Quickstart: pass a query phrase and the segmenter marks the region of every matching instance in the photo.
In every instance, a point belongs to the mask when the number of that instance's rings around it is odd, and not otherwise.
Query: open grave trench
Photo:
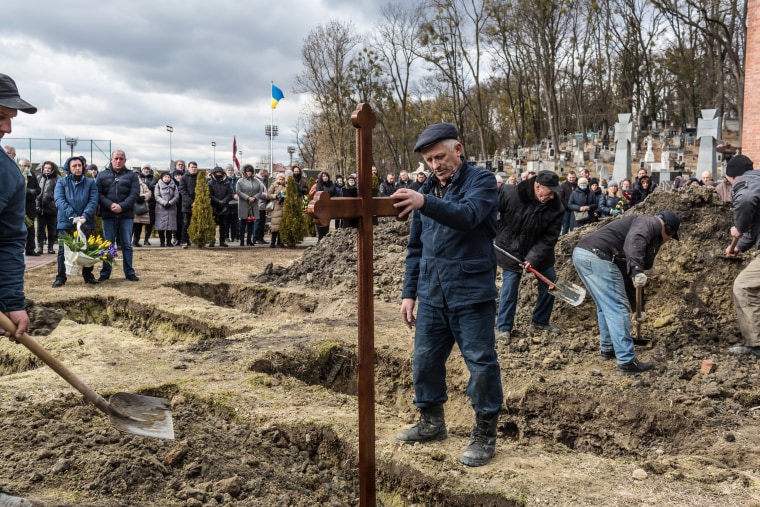
[[[36,491],[35,498],[57,505],[358,505],[358,461],[354,431],[336,432],[328,417],[302,423],[282,419],[282,414],[250,416],[240,409],[249,391],[267,391],[292,383],[326,386],[325,393],[355,399],[356,357],[350,346],[333,341],[304,344],[283,354],[255,356],[262,348],[251,342],[247,330],[182,314],[125,298],[92,296],[29,306],[34,328],[41,342],[40,332],[73,325],[101,328],[96,332],[106,337],[112,328],[172,350],[190,364],[211,359],[222,369],[225,362],[246,362],[250,377],[239,393],[222,389],[210,394],[178,382],[130,390],[136,394],[170,398],[177,441],[150,439],[122,433],[109,425],[107,418],[68,386],[41,395],[16,391],[2,414],[5,427],[13,427],[19,438],[6,435],[11,444],[4,448],[0,476],[20,477],[22,488]],[[484,505],[505,506],[520,505],[516,500],[489,493],[473,494],[445,490],[436,480],[400,463],[378,461],[378,495],[381,505]],[[297,304],[290,295],[269,288],[189,283],[176,283],[172,288],[190,297],[251,314],[272,311],[268,306],[295,308],[312,318],[317,302],[299,295]],[[10,375],[46,367],[41,361],[17,346],[2,344],[0,375]],[[53,345],[56,355],[72,347],[86,348],[90,339],[61,339],[70,343]],[[398,358],[392,369],[404,376],[412,375],[404,360]],[[233,344],[238,346],[236,355],[219,354]],[[342,323],[355,334],[356,323],[347,318]],[[99,393],[107,399],[114,391],[100,389]],[[409,394],[407,385],[398,396],[402,400]],[[313,318],[321,326],[328,324],[323,318]],[[286,367],[282,372],[271,368],[278,365]],[[301,373],[285,373],[292,367]]]

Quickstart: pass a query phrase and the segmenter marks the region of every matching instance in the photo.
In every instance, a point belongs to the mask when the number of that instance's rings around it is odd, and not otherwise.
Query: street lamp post
[[[265,133],[269,138],[269,170],[270,174],[273,174],[273,138],[278,136],[278,126],[269,124],[270,125],[265,125]]]
[[[216,146],[216,142],[212,141],[211,144],[213,148],[213,153],[214,153],[213,157],[214,163],[214,167],[216,167],[215,150]]]
[[[287,151],[290,157],[290,165],[292,168],[293,160],[293,156],[296,150],[297,149],[293,146],[288,146],[287,149]]]
[[[242,165],[243,159],[243,154],[242,150],[239,150],[238,152],[238,156],[240,164]]]
[[[78,138],[72,137],[65,137],[65,141],[66,143],[70,148],[71,157],[75,156],[74,155],[74,148],[77,144],[78,140]]]
[[[170,159],[169,168],[171,171],[173,162],[172,151],[172,146],[171,139],[173,131],[173,126],[169,125],[166,125],[166,129],[169,133],[169,143]]]

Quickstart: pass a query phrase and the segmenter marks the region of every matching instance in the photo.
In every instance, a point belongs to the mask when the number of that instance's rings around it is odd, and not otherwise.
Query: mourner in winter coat
[[[55,192],[56,205],[58,210],[57,225],[58,235],[71,234],[76,227],[74,220],[84,218],[85,222],[82,232],[94,230],[95,225],[94,218],[98,203],[98,191],[94,179],[84,176],[85,157],[70,157],[64,164],[65,176],[57,181]],[[58,266],[57,275],[52,287],[60,287],[66,283],[67,279],[65,265],[64,247],[60,245],[58,253]],[[82,267],[82,275],[86,284],[98,284],[93,274],[94,266]]]
[[[173,247],[172,236],[177,234],[177,210],[179,199],[179,190],[174,180],[168,171],[164,171],[161,175],[156,187],[154,198],[156,202],[156,215],[154,228],[158,231],[160,246]]]
[[[213,216],[219,228],[219,246],[223,247],[227,247],[226,239],[228,235],[229,219],[229,211],[228,207],[229,203],[232,199],[233,191],[222,168],[217,166],[212,170],[212,177],[208,184]],[[213,240],[208,246],[214,246]]]
[[[57,165],[50,161],[45,161],[42,166],[42,171],[38,179],[40,190],[36,200],[36,209],[38,218],[37,239],[37,253],[42,254],[46,239],[48,244],[48,253],[51,254],[55,253],[53,245],[57,237],[57,227],[56,229],[58,211],[55,203],[55,199],[54,195],[59,173]]]
[[[596,217],[595,212],[598,205],[596,194],[589,188],[589,181],[585,178],[579,178],[578,182],[578,186],[571,194],[568,200],[568,207],[573,213],[571,219],[570,230],[596,221]],[[588,216],[583,220],[578,220],[578,216],[575,212],[586,212]]]
[[[279,225],[283,212],[283,204],[287,189],[286,180],[284,174],[278,174],[275,181],[268,189],[268,198],[274,202],[274,206],[270,216],[271,218],[271,226],[272,238],[269,246],[273,248],[276,246],[284,246],[279,238]]]

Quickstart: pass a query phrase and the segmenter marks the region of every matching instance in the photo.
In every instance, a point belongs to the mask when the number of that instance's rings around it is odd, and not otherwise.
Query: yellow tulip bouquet
[[[117,248],[109,241],[104,239],[100,236],[91,235],[88,237],[78,230],[74,230],[72,234],[66,233],[62,234],[59,240],[60,244],[64,245],[64,253],[67,263],[75,265],[88,267],[93,265],[98,262],[102,262],[112,265],[117,254]]]

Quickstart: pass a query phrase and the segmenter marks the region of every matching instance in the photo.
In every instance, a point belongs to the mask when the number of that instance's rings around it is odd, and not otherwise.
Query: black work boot
[[[640,361],[636,358],[635,358],[627,363],[619,364],[618,367],[618,372],[623,375],[632,375],[640,373],[651,370],[653,367],[653,362],[644,362]]]
[[[439,440],[444,440],[448,436],[444,418],[444,410],[443,405],[436,405],[420,409],[420,419],[414,426],[397,434],[396,440],[407,444],[422,443]]]
[[[495,446],[497,434],[498,414],[490,414],[478,413],[476,416],[476,422],[471,433],[469,444],[459,461],[468,466],[481,466],[487,464],[492,459],[495,454]]]

